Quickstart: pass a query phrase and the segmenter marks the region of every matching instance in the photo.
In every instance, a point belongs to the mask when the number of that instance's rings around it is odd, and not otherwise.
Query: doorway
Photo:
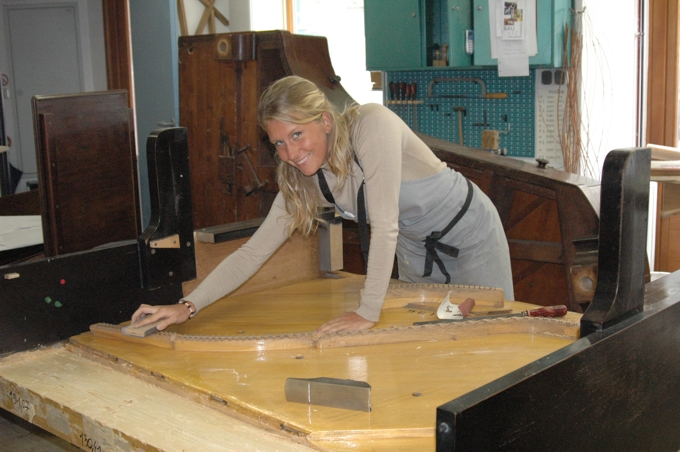
[[[23,173],[16,189],[17,193],[28,190],[28,182],[37,181],[31,98],[36,95],[73,93],[106,89],[106,68],[101,0],[28,0],[20,2],[3,0],[1,5],[2,13],[0,20],[0,70],[3,74],[2,93],[9,162]]]

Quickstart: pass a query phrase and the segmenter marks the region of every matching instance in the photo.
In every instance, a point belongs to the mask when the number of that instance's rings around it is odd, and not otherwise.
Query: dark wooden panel
[[[33,190],[27,192],[4,196],[0,196],[0,216],[29,215],[41,215],[40,200],[38,192],[39,191]]]
[[[676,387],[680,377],[680,330],[676,327],[680,321],[680,271],[644,286],[644,258],[649,180],[649,149],[615,151],[609,154],[605,162],[603,176],[602,205],[606,205],[600,221],[599,266],[601,280],[594,299],[581,320],[581,339],[570,345],[480,388],[439,407],[437,413],[437,450],[625,450],[674,451],[680,448],[679,412],[680,394]]]
[[[133,126],[125,90],[34,97],[32,101],[34,120],[40,194],[42,208],[44,241],[46,257],[90,249],[105,243],[136,238],[141,230],[137,182],[137,168]]]
[[[107,89],[112,90],[123,89],[128,91],[129,104],[132,105],[132,85],[131,53],[129,19],[129,9],[128,0],[102,0],[102,4],[106,59],[107,83]]]
[[[167,304],[177,302],[182,296],[182,282],[196,277],[188,170],[188,155],[185,129],[178,128],[155,131],[148,141],[147,152],[152,210],[149,226],[140,237],[100,246],[95,249],[8,266],[0,267],[0,300],[12,308],[0,316],[0,354],[29,349],[59,341],[88,330],[90,325],[97,322],[118,323],[128,320],[140,304]],[[169,237],[178,237],[180,244],[176,247],[155,246],[154,242]],[[109,228],[116,229],[116,224],[108,224]]]
[[[667,281],[651,283],[647,291],[665,291],[665,298],[655,306],[647,305],[645,312],[605,332],[585,338],[468,395],[455,400],[438,409],[438,426],[442,422],[455,426],[455,439],[445,440],[440,427],[437,450],[446,451],[520,450],[583,451],[597,450],[620,451],[680,451],[679,411],[680,395],[676,385],[680,378],[680,334],[677,326],[680,321],[680,297],[676,290],[667,290],[680,284],[680,274],[675,274]]]
[[[587,279],[597,271],[589,267],[589,272],[582,271],[583,266],[597,266],[597,247],[599,199],[599,181],[548,168],[543,168],[513,159],[469,148],[427,136],[421,136],[438,157],[476,183],[490,198],[498,210],[509,241],[515,294],[515,299],[540,305],[565,304],[572,311],[583,312],[594,295],[596,281]],[[594,239],[595,245],[583,242]]]
[[[181,37],[179,46],[180,110],[180,124],[188,129],[191,156],[192,198],[194,209],[194,227],[198,229],[266,216],[278,189],[275,179],[276,162],[265,132],[257,125],[257,109],[260,95],[272,82],[287,75],[299,75],[317,83],[333,101],[342,106],[351,99],[335,78],[328,51],[326,38],[320,37],[293,35],[284,31],[271,31]]]

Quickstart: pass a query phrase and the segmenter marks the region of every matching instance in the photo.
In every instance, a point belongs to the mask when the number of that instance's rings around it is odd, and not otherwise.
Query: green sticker
[[[62,303],[59,301],[55,301],[54,306],[58,308],[61,307],[62,307]]]
[[[45,302],[49,304],[49,302],[50,304],[52,300],[49,296],[45,298]]]

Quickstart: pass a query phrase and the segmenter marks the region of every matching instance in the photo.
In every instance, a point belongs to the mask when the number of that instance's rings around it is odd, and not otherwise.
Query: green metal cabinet
[[[491,58],[491,48],[489,30],[488,0],[364,0],[364,9],[366,48],[366,62],[368,70],[416,70],[432,66],[433,48],[442,43],[448,43],[449,68],[496,66],[497,60]],[[562,67],[565,24],[571,23],[571,0],[537,0],[537,31],[538,53],[529,59],[530,66]],[[465,32],[469,29],[474,29],[474,56],[468,55],[465,50]]]
[[[423,29],[421,1],[417,0],[364,0],[364,11],[366,47],[366,64],[368,70],[403,69],[409,69],[421,67],[426,65],[422,42],[423,42]]]
[[[563,45],[565,33],[565,24],[571,24],[571,0],[536,0],[537,12],[537,40],[538,54],[529,58],[529,64],[533,66],[550,67],[562,67],[563,52]],[[491,47],[489,35],[490,30],[489,17],[489,0],[473,0],[473,24],[475,32],[474,66],[488,66],[497,64],[497,60],[491,58]]]
[[[466,31],[473,28],[471,0],[447,0],[447,11],[449,38],[449,66],[454,67],[465,67],[472,66],[472,55],[468,55],[466,51]]]

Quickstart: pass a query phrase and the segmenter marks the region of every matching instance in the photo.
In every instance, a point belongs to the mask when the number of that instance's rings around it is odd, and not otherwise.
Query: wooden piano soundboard
[[[177,334],[207,337],[242,337],[241,343],[259,337],[259,350],[226,352],[178,350],[83,333],[60,345],[11,356],[0,364],[3,407],[83,448],[96,444],[104,450],[124,444],[148,450],[220,450],[227,445],[236,449],[323,450],[434,450],[436,407],[576,341],[580,315],[571,312],[561,319],[511,318],[475,321],[473,327],[454,324],[413,327],[413,322],[436,319],[432,307],[436,300],[414,301],[423,305],[421,310],[411,305],[384,309],[380,322],[370,332],[339,335],[340,339],[318,347],[271,345],[282,338],[308,334],[323,322],[355,307],[365,277],[341,272],[331,277],[320,277],[285,287],[224,298],[200,313],[195,319],[168,330]],[[364,381],[371,385],[371,413],[287,402],[283,391],[286,378],[328,377]],[[522,302],[505,302],[505,307],[517,312],[532,307]]]

